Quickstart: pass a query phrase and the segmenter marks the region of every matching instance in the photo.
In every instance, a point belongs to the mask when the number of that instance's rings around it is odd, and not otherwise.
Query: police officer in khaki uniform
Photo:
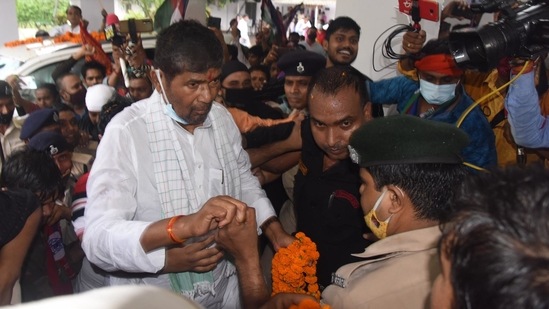
[[[463,131],[451,125],[404,115],[397,115],[384,118],[379,118],[367,123],[353,133],[349,148],[351,158],[359,165],[362,184],[360,188],[361,203],[366,223],[378,240],[365,249],[363,253],[353,255],[363,260],[340,267],[329,285],[322,294],[323,300],[334,308],[426,308],[432,284],[440,269],[437,257],[437,243],[441,234],[438,225],[448,220],[453,211],[452,206],[454,191],[463,180],[467,172],[460,155],[461,150],[468,144],[468,137]]]

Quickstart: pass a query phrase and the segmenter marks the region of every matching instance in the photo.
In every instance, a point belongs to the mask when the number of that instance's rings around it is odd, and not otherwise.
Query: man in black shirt
[[[352,133],[364,123],[371,118],[371,110],[363,74],[349,66],[336,66],[319,71],[309,87],[308,104],[310,118],[302,122],[302,149],[298,172],[295,177],[294,200],[298,231],[302,231],[316,243],[320,256],[317,266],[318,285],[325,288],[331,281],[331,274],[341,266],[359,260],[350,254],[362,252],[369,242],[362,235],[368,231],[363,219],[363,214],[359,201],[360,197],[359,188],[361,184],[358,167],[351,162],[347,146]]]

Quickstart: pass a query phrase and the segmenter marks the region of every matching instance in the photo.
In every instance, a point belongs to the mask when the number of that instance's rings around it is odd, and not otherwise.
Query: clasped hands
[[[197,241],[180,245],[171,246],[166,252],[171,271],[183,271],[206,272],[214,269],[223,257],[225,251],[231,254],[236,259],[244,258],[257,251],[257,226],[254,208],[248,207],[245,203],[228,196],[218,196],[208,200],[198,212],[188,216],[189,230]]]

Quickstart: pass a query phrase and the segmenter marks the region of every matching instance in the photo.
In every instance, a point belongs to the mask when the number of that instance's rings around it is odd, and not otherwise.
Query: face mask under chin
[[[161,96],[161,100],[165,103],[164,108],[164,113],[169,117],[175,121],[183,125],[187,125],[190,123],[184,119],[177,114],[174,109],[172,104],[169,102],[167,97],[165,94],[165,88],[164,88],[160,74],[160,70],[156,69],[155,72],[157,78],[161,88],[162,92]]]

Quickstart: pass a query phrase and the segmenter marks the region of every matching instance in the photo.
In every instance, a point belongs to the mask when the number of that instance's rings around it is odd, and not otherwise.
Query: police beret
[[[363,125],[352,134],[349,145],[350,156],[353,161],[363,167],[378,165],[397,164],[438,163],[459,164],[463,162],[460,154],[463,148],[467,146],[469,142],[467,134],[455,126],[450,124],[428,120],[417,117],[405,115],[396,115],[382,118],[377,118]]]
[[[72,148],[61,134],[51,131],[44,131],[46,132],[41,132],[32,137],[29,141],[28,147],[36,151],[45,152],[52,156],[65,151],[72,151]]]
[[[58,122],[58,113],[56,110],[49,108],[44,108],[30,113],[28,117],[25,121],[21,129],[20,139],[25,140],[30,138],[36,134],[41,129],[47,126],[54,124]]]
[[[13,97],[12,96],[12,89],[10,85],[5,81],[4,80],[0,80],[0,99],[9,98]]]
[[[314,52],[303,50],[294,50],[284,54],[278,61],[277,64],[280,70],[284,71],[286,76],[311,76],[315,75],[318,71],[324,68],[326,64],[326,58]]]
[[[241,62],[237,60],[233,60],[228,62],[223,65],[221,70],[220,81],[223,82],[223,80],[231,74],[237,72],[243,71],[245,72],[249,72],[248,68]]]

